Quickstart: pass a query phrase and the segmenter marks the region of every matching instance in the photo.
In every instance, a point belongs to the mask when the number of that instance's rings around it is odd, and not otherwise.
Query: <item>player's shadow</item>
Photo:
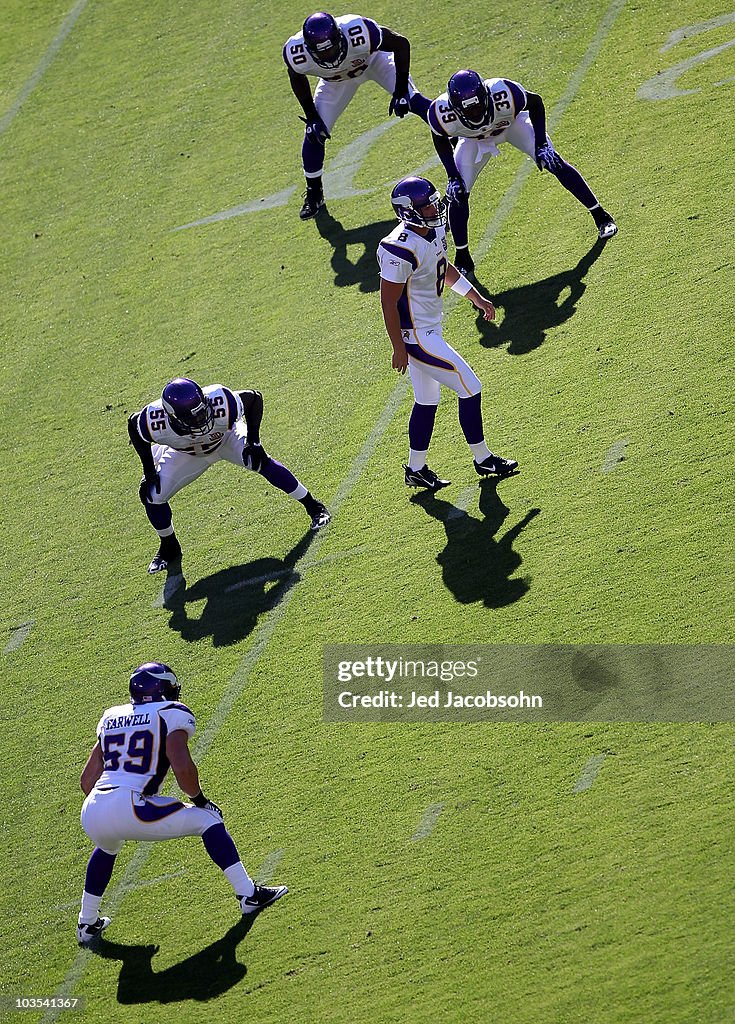
[[[214,647],[233,645],[246,637],[255,629],[260,616],[276,607],[301,577],[295,566],[317,535],[310,531],[292,549],[284,558],[265,557],[225,569],[199,580],[191,586],[184,584],[164,598],[164,607],[171,612],[169,627],[178,632],[184,641],[195,642],[211,636]],[[202,602],[206,602],[190,616],[187,606]]]
[[[197,953],[159,972],[153,970],[152,959],[160,948],[155,945],[129,945],[111,942],[101,937],[91,950],[102,958],[122,961],[117,990],[117,1002],[125,1005],[193,1001],[206,1001],[218,997],[240,982],[246,976],[247,968],[236,959],[237,948],[254,923],[253,917],[242,917],[225,935]]]
[[[488,608],[500,608],[513,603],[523,597],[530,587],[530,578],[513,576],[522,564],[521,555],[512,547],[523,530],[540,511],[537,507],[530,509],[523,519],[499,537],[497,536],[509,512],[497,493],[495,480],[483,479],[480,483],[479,508],[483,518],[477,518],[428,492],[412,496],[411,501],[420,506],[431,516],[441,521],[446,532],[446,546],[437,556],[445,585],[459,603],[466,604],[481,602]]]
[[[573,269],[561,272],[540,281],[510,289],[490,295],[495,306],[503,310],[503,316],[496,322],[483,320],[482,314],[478,314],[477,323],[481,344],[486,347],[496,347],[507,345],[507,352],[512,355],[524,355],[539,347],[545,339],[547,331],[564,323],[574,315],[578,304],[586,289],[584,278],[605,247],[606,242],[598,239]]]
[[[347,229],[324,208],[316,216],[315,221],[319,234],[332,245],[331,265],[335,275],[335,285],[341,287],[357,285],[362,292],[373,292],[379,289],[379,270],[376,257],[378,243],[396,226],[395,218],[380,222],[362,225]],[[359,247],[357,253],[350,253],[349,247]]]

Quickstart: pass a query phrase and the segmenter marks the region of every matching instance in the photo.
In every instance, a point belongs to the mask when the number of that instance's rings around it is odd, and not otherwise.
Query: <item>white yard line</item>
[[[263,884],[268,885],[273,879],[280,863],[283,858],[285,851],[284,849],[279,849],[267,855],[264,859],[260,867],[255,873],[255,878],[259,884]]]
[[[601,469],[602,473],[608,473],[615,469],[620,462],[624,461],[625,457],[625,451],[629,443],[629,439],[622,439],[615,442],[608,451]]]
[[[31,632],[36,620],[32,619],[18,626],[12,634],[8,642],[3,650],[3,654],[7,655],[18,649],[25,641]]]
[[[434,831],[440,815],[445,806],[445,802],[433,803],[426,809],[416,830],[409,838],[413,841],[417,841],[428,837]]]
[[[245,687],[252,669],[258,662],[288,609],[299,573],[312,558],[323,542],[325,531],[321,531],[304,557],[294,565],[295,577],[278,604],[261,622],[254,634],[254,640],[232,677],[218,705],[195,746],[194,755],[198,762],[205,756]],[[336,514],[356,485],[365,467],[380,443],[409,387],[409,383],[405,375],[397,383],[375,425],[330,504],[330,510]],[[586,72],[592,64],[615,20],[626,0],[614,0],[604,16],[585,56],[570,80],[570,84],[549,118],[550,124],[559,119],[573,99]],[[521,189],[513,184],[507,192],[478,249],[480,259],[487,251],[512,210]],[[148,857],[147,844],[141,844],[137,849],[121,881],[112,892],[107,904],[107,910],[116,908],[124,894],[123,886],[129,887]],[[56,995],[70,995],[82,977],[88,954],[82,949],[73,962]],[[54,1008],[43,1017],[44,1022],[56,1021],[61,1011]],[[515,176],[525,178],[522,168]],[[451,311],[456,303],[446,303]]]
[[[573,793],[579,793],[588,790],[593,784],[598,775],[605,760],[607,754],[604,753],[596,755],[592,755],[586,763],[579,778],[573,787]]]
[[[0,120],[0,136],[9,127],[25,102],[37,85],[54,59],[81,14],[88,4],[88,0],[78,0],[66,18],[32,74],[24,84],[15,100],[9,109]]]

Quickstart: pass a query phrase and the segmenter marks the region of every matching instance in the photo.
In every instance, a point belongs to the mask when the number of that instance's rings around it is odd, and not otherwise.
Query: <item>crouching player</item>
[[[128,418],[129,438],[141,460],[144,476],[139,489],[139,495],[151,524],[160,538],[160,546],[147,571],[153,574],[181,561],[182,551],[174,530],[169,500],[180,490],[203,474],[209,466],[222,459],[259,473],[271,484],[302,504],[311,519],[311,530],[319,530],[330,522],[330,513],[285,466],[267,454],[261,444],[260,429],[263,413],[263,395],[257,390],[233,391],[220,385],[211,385],[203,388],[190,379],[177,378],[166,385],[160,398]]]
[[[163,663],[153,662],[140,665],[129,678],[130,703],[106,709],[97,727],[97,739],[79,780],[86,797],[81,811],[81,826],[95,845],[87,867],[76,938],[81,945],[88,945],[110,925],[110,919],[99,915],[101,901],[112,874],[116,857],[126,840],[157,841],[199,834],[211,859],[220,868],[233,889],[243,914],[252,914],[269,906],[288,891],[287,887],[255,885],[243,865],[231,835],[224,825],[221,809],[202,794],[197,768],[187,746],[195,730],[195,718],[190,709],[179,701],[181,687],[174,672]],[[190,797],[191,803],[157,795],[170,766],[182,791]]]

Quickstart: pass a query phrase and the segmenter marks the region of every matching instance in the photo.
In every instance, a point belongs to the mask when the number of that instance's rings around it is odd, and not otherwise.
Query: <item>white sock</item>
[[[469,446],[476,462],[480,463],[490,456],[492,454],[484,439],[482,441],[475,444],[470,444]]]
[[[245,896],[252,896],[255,890],[254,883],[243,866],[242,861],[232,865],[223,872],[228,881],[234,889],[236,895],[240,897]]]
[[[157,530],[156,532],[160,538],[165,538],[174,535],[174,528],[172,524],[170,527],[162,530]]]
[[[299,501],[305,497],[308,492],[308,490],[303,484],[299,482],[297,487],[293,491],[289,493],[289,497]]]
[[[409,448],[408,466],[412,470],[421,470],[426,464],[428,451],[417,451]]]
[[[102,896],[98,896],[91,894],[84,889],[81,904],[81,908],[78,920],[78,924],[92,924],[96,922],[99,916],[99,911],[102,899]]]

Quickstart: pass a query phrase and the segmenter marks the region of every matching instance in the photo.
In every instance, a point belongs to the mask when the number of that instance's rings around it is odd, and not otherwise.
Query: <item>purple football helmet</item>
[[[477,72],[470,70],[460,70],[451,77],[447,86],[449,105],[462,124],[471,129],[479,129],[490,123],[492,112],[490,95],[484,82]]]
[[[129,687],[132,704],[150,703],[166,700],[175,701],[179,699],[181,687],[175,674],[168,665],[157,662],[149,662],[141,665],[131,673]]]
[[[201,387],[189,378],[177,378],[167,383],[162,393],[162,405],[174,425],[187,434],[206,434],[212,431],[214,423],[214,409],[210,400],[205,395]]]
[[[403,179],[393,188],[391,195],[391,200],[395,213],[403,223],[410,225],[429,228],[443,226],[446,222],[446,203],[442,198],[439,192],[427,178],[411,176]],[[424,215],[422,211],[426,206],[435,206],[435,214]]]
[[[347,54],[348,44],[346,37],[337,24],[333,16],[324,12],[317,12],[307,17],[303,25],[302,32],[306,49],[316,64],[327,69],[333,69],[339,66],[344,60]]]

